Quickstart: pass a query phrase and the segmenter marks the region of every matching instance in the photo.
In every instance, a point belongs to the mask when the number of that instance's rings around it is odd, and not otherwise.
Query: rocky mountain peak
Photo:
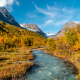
[[[4,7],[3,6],[0,10],[4,11],[2,10],[8,10]]]
[[[7,18],[12,21],[15,19],[13,18],[5,7],[2,7],[0,10],[1,13]]]
[[[22,27],[30,29],[37,31],[40,31],[37,25],[35,24],[30,24],[26,23],[24,24],[20,24]]]
[[[68,27],[73,28],[74,24],[76,27],[78,23],[74,22],[75,21],[71,21],[66,23],[65,23],[61,30],[61,31],[65,31],[63,30]]]
[[[3,8],[0,8],[0,20],[2,21],[10,24],[13,25],[20,27],[20,26],[15,20],[13,17],[8,11],[5,7],[1,7]]]

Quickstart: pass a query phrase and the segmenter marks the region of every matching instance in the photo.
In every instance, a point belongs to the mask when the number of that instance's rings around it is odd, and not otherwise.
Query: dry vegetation
[[[33,63],[29,61],[26,60],[30,60],[34,59],[34,56],[30,53],[30,49],[20,49],[22,48],[18,49],[15,50],[15,48],[13,49],[14,48],[7,50],[7,52],[0,52],[0,78],[3,79],[9,79],[10,78],[11,80],[12,76],[14,78],[22,77],[21,76],[26,73],[26,71],[30,69],[31,66],[32,68],[33,64]],[[20,61],[22,62],[17,62]]]

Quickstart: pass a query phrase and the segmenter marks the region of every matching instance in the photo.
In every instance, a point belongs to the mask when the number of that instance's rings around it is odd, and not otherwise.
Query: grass
[[[31,62],[27,62],[24,60],[30,60],[34,59],[34,56],[29,52],[32,51],[28,48],[23,48],[25,49],[19,48],[8,48],[10,49],[6,49],[5,52],[0,52],[0,79],[5,79],[5,80],[13,78],[11,77],[17,78],[21,76],[26,73],[26,71],[30,69],[31,66],[32,68],[33,63]],[[16,62],[18,61],[23,61],[21,62]]]
[[[20,77],[25,74],[28,69],[29,71],[29,68],[34,64],[30,62],[23,62],[21,63],[17,63],[11,64],[6,66],[6,65],[0,69],[0,78],[5,79],[5,80],[8,79],[15,78],[13,79]]]

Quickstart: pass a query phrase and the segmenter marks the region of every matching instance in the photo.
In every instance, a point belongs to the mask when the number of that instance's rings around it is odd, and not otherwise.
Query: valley
[[[22,77],[26,76],[25,79],[26,80],[47,80],[51,80],[55,79],[60,80],[80,80],[80,25],[79,25],[80,23],[77,23],[73,21],[67,22],[61,29],[57,34],[50,36],[52,37],[47,38],[46,33],[45,33],[35,24],[30,24],[26,23],[24,24],[20,24],[17,22],[15,20],[11,14],[8,11],[5,7],[2,7],[0,10],[0,80],[17,80],[21,78]],[[34,64],[34,62],[35,61],[38,63]],[[65,62],[67,64],[64,64],[64,60]],[[28,71],[31,69],[31,72]],[[44,51],[45,49],[45,53]],[[72,67],[73,65],[73,69]],[[61,71],[61,75],[60,73]],[[29,72],[29,76],[28,74]],[[38,51],[35,51],[36,50]],[[60,60],[61,59],[63,60]]]

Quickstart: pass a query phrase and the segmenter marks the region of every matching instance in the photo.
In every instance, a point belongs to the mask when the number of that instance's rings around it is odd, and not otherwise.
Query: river
[[[25,80],[74,80],[74,79],[76,75],[72,74],[72,72],[68,69],[69,68],[65,66],[63,60],[61,60],[58,58],[54,57],[50,55],[45,52],[43,51],[45,50],[40,50],[38,51],[33,51],[32,53],[34,56],[34,61],[35,61],[37,65],[31,68],[31,70],[29,74],[30,75],[26,75]]]

